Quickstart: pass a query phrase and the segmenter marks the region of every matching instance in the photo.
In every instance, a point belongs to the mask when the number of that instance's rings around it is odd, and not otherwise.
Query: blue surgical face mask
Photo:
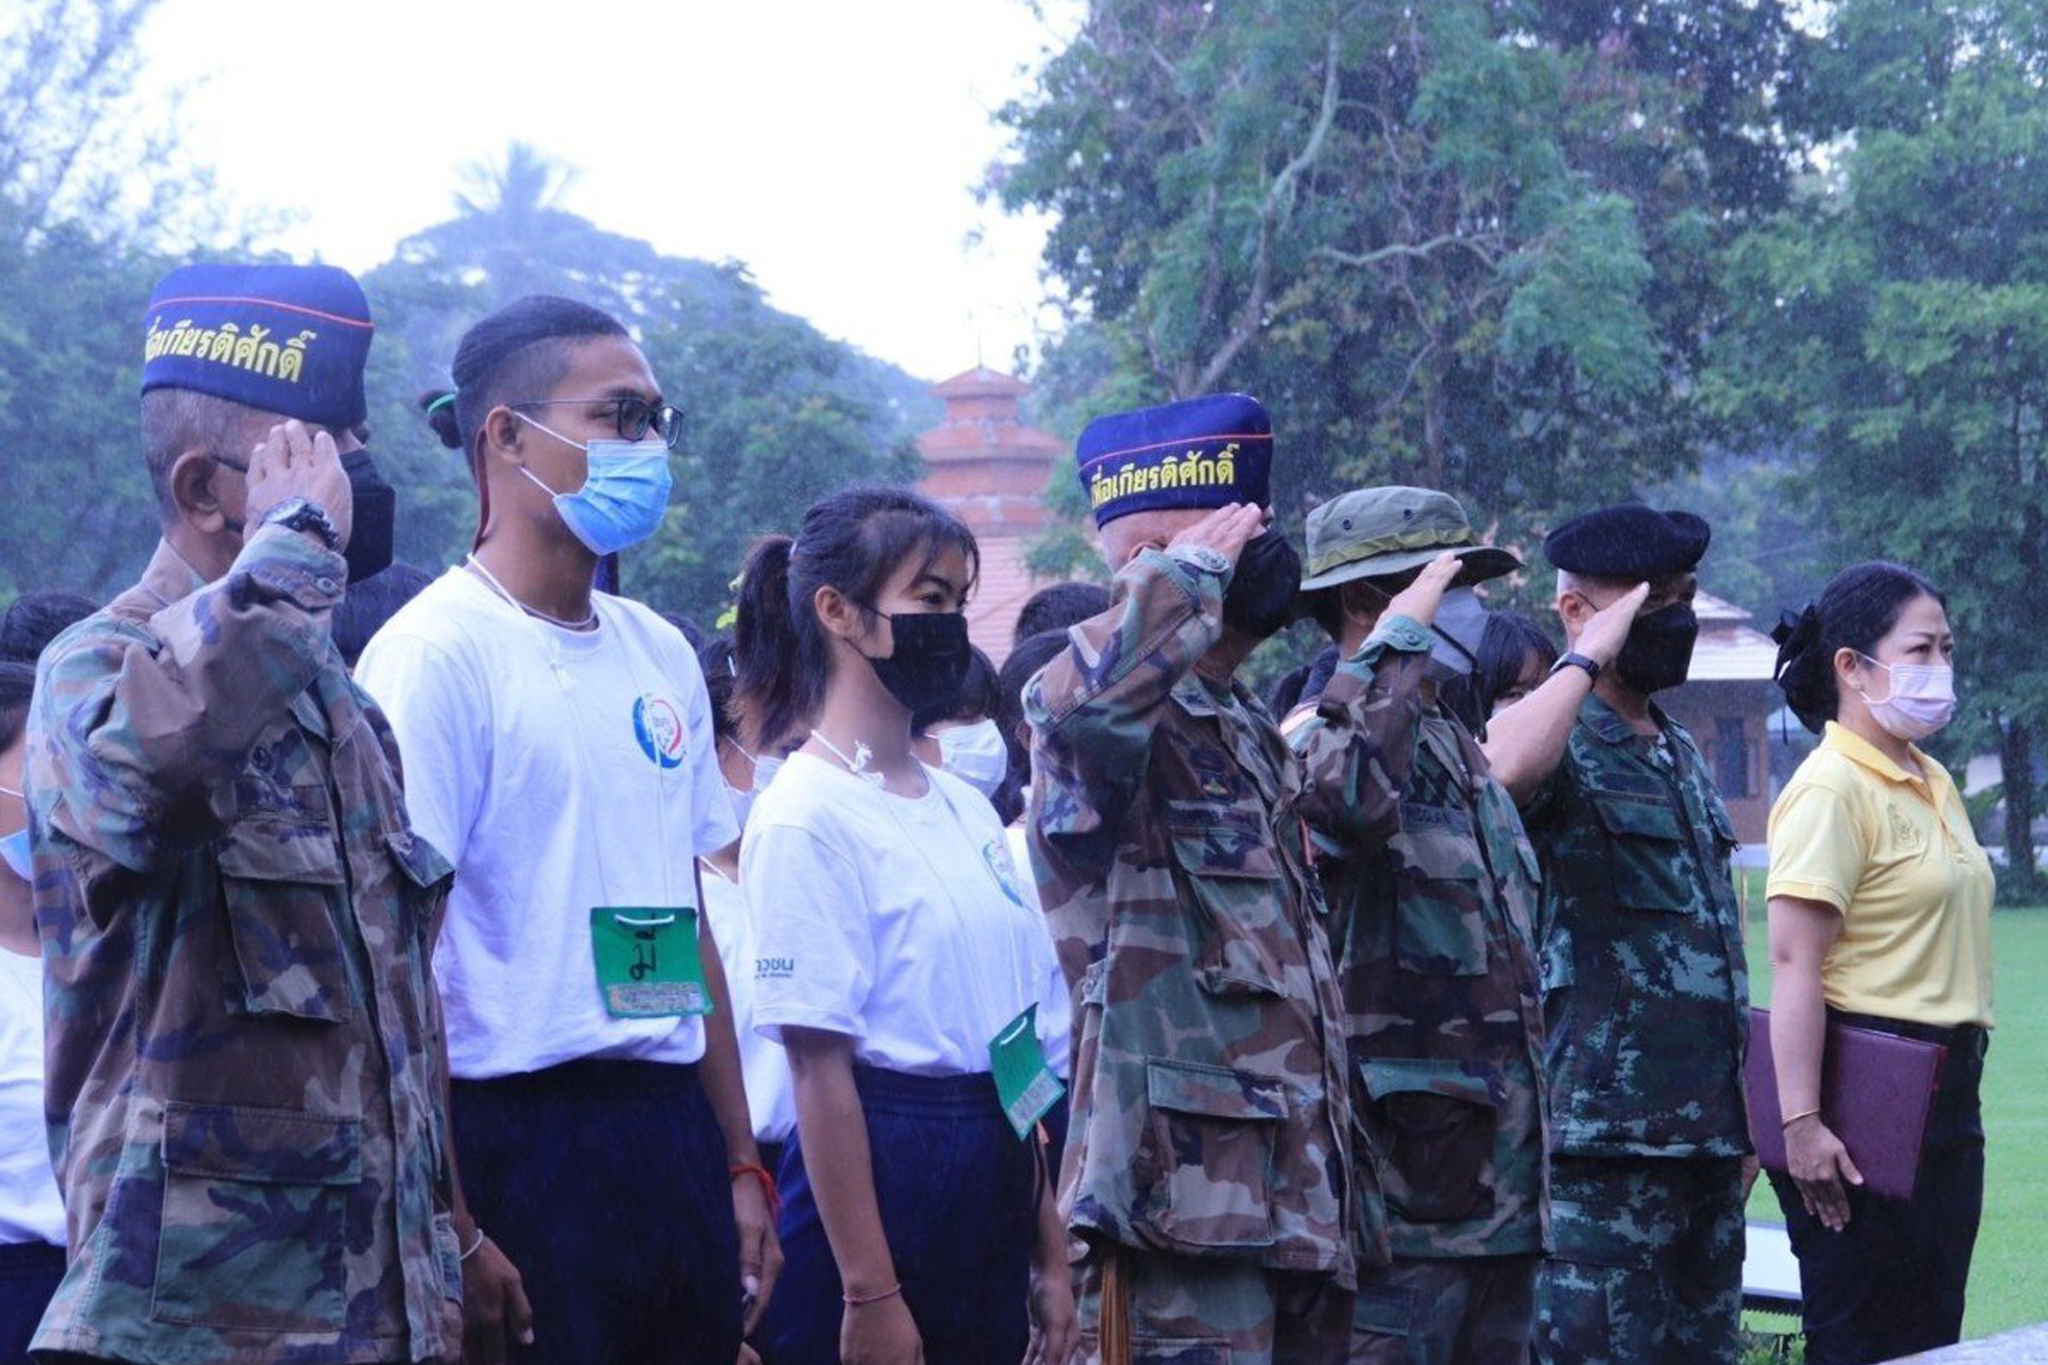
[[[1434,619],[1431,655],[1435,662],[1453,674],[1463,677],[1473,672],[1489,613],[1471,588],[1454,588],[1445,593]]]
[[[522,465],[521,472],[550,495],[562,520],[580,542],[598,556],[612,554],[648,539],[661,524],[668,506],[672,485],[668,448],[663,440],[652,436],[637,442],[608,439],[577,443],[520,412],[521,420],[587,453],[586,483],[576,493],[558,494]]]
[[[0,859],[13,873],[24,881],[32,881],[32,869],[28,828],[24,826],[20,831],[0,837]],[[25,803],[25,799],[20,791],[0,785],[1,792]]]

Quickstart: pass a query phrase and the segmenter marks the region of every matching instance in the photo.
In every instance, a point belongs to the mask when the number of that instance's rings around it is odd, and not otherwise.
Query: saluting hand
[[[1220,508],[1177,534],[1168,545],[1168,551],[1184,548],[1208,548],[1217,551],[1234,566],[1246,544],[1259,535],[1268,519],[1267,512],[1256,504],[1232,503]]]
[[[1405,616],[1424,626],[1431,626],[1445,596],[1463,563],[1454,552],[1446,552],[1427,564],[1410,584],[1393,595],[1384,611],[1385,616]]]
[[[294,497],[302,497],[319,507],[337,533],[339,546],[346,546],[352,526],[352,494],[346,472],[342,469],[334,440],[325,430],[309,431],[305,424],[295,419],[274,426],[250,453],[246,476],[245,535],[252,534],[269,512]]]
[[[1574,648],[1603,667],[1612,664],[1619,653],[1650,591],[1649,583],[1640,583],[1620,598],[1597,611],[1582,629]]]

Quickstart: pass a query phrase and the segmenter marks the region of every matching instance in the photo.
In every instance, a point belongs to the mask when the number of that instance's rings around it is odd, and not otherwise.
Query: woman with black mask
[[[1074,1344],[1074,1313],[1062,1226],[1052,1201],[1037,1121],[1062,1093],[1046,1067],[1032,1012],[1051,957],[1046,933],[1022,895],[1003,830],[981,794],[913,753],[912,720],[952,705],[971,659],[962,607],[976,576],[978,550],[967,527],[933,503],[902,489],[851,489],[813,505],[795,538],[771,537],[754,549],[739,592],[737,708],[754,733],[809,734],[751,810],[740,875],[758,932],[754,1025],[788,1051],[799,1129],[781,1168],[785,1270],[761,1339],[764,1356],[792,1365],[847,1359],[901,1365],[919,1360],[1015,1365],[1033,1332],[1047,1360],[1064,1360]]]

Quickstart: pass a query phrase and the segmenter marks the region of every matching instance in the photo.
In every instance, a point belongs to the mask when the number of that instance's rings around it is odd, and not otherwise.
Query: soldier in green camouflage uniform
[[[460,1253],[447,1216],[440,1017],[429,957],[451,868],[408,828],[393,737],[369,699],[351,685],[328,629],[348,575],[349,514],[375,515],[342,465],[353,450],[369,324],[356,283],[338,270],[272,267],[183,269],[159,288],[164,316],[312,337],[293,382],[212,361],[203,346],[180,367],[145,366],[144,433],[164,512],[164,536],[139,583],[56,641],[43,656],[29,731],[27,782],[47,990],[48,1103],[72,1260],[33,1344],[50,1358],[159,1362],[412,1362],[459,1352]],[[367,546],[389,531],[357,523]]]
[[[1348,493],[1309,513],[1307,594],[1314,614],[1338,643],[1341,661],[1319,697],[1307,697],[1283,727],[1305,770],[1304,810],[1315,832],[1334,931],[1357,1100],[1357,1160],[1381,1163],[1394,1263],[1361,1281],[1351,1355],[1352,1365],[1519,1365],[1528,1357],[1536,1277],[1548,1234],[1542,1023],[1535,965],[1536,860],[1510,796],[1494,779],[1474,737],[1436,699],[1439,682],[1471,669],[1486,615],[1468,588],[1519,567],[1508,552],[1477,545],[1458,501],[1427,489],[1392,487]]]
[[[1357,1257],[1385,1259],[1374,1185],[1355,1178],[1348,1157],[1349,1092],[1343,1064],[1341,1009],[1299,802],[1298,768],[1263,706],[1231,673],[1252,647],[1289,617],[1300,564],[1271,532],[1257,537],[1265,491],[1265,415],[1250,400],[1228,396],[1104,420],[1083,433],[1082,468],[1111,478],[1149,458],[1214,457],[1227,443],[1236,482],[1180,489],[1184,502],[1150,502],[1143,491],[1098,500],[1106,555],[1117,571],[1111,610],[1070,630],[1070,646],[1027,685],[1024,706],[1034,734],[1030,851],[1064,970],[1076,991],[1071,1133],[1062,1173],[1062,1208],[1083,1249],[1076,1295],[1088,1358],[1247,1365],[1344,1359]]]
[[[1521,805],[1546,878],[1539,934],[1551,1080],[1554,1250],[1539,1285],[1538,1358],[1550,1365],[1734,1362],[1738,1355],[1747,1119],[1742,1089],[1748,998],[1742,928],[1731,874],[1732,826],[1694,739],[1649,699],[1686,678],[1697,627],[1690,604],[1709,532],[1703,520],[1633,504],[1587,514],[1554,530],[1545,551],[1559,570],[1559,609],[1574,645],[1551,680],[1495,722],[1488,752]],[[1576,646],[1595,611],[1638,602],[1642,608],[1611,668],[1584,657]],[[1577,711],[1564,748],[1515,726],[1552,710]]]

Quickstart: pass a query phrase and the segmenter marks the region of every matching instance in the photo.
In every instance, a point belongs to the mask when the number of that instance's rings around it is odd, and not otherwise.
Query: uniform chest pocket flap
[[[1272,1244],[1271,1186],[1277,1130],[1287,1115],[1286,1093],[1278,1080],[1219,1066],[1151,1059],[1146,1062],[1147,1130],[1137,1157],[1142,1186],[1150,1176],[1153,1196],[1144,1201],[1135,1222],[1163,1246],[1185,1253],[1223,1256],[1255,1252]]]
[[[284,1015],[325,1022],[346,1022],[353,1017],[349,979],[336,918],[343,910],[346,882],[334,828],[242,821],[232,828],[217,853],[223,898],[239,981],[231,985],[231,1007],[253,1015]]]
[[[1254,830],[1235,824],[1172,831],[1173,853],[1185,876],[1198,926],[1196,977],[1206,991],[1218,995],[1252,995],[1277,998],[1286,994],[1282,945],[1293,940],[1283,902],[1286,892],[1276,852]]]
[[[161,1150],[165,1179],[151,1314],[162,1321],[262,1332],[324,1332],[338,1330],[345,1322],[344,1268],[351,1190],[362,1181],[360,1120],[234,1106],[168,1104]]]
[[[440,920],[456,870],[429,841],[410,831],[399,831],[386,835],[386,844],[403,877],[402,886],[419,940],[430,949],[436,937]]]
[[[1470,812],[1459,808],[1402,804],[1402,829],[1390,840],[1396,891],[1394,946],[1397,964],[1407,972],[1438,976],[1477,976],[1486,973],[1488,958],[1485,878],[1487,874]]]
[[[1390,1211],[1410,1223],[1458,1222],[1490,1216],[1496,1203],[1493,1185],[1498,1103],[1490,1083],[1456,1063],[1430,1059],[1362,1060],[1358,1066],[1368,1099],[1366,1127],[1383,1160],[1382,1186]]]
[[[1675,912],[1687,910],[1692,902],[1685,831],[1668,798],[1592,788],[1587,795],[1609,837],[1614,898],[1617,905],[1636,910]]]

